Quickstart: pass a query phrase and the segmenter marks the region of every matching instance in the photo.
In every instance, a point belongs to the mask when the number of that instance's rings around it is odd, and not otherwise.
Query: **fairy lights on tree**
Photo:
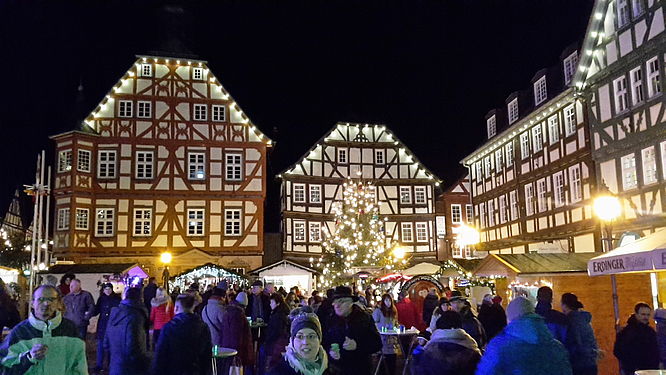
[[[348,283],[353,276],[354,268],[358,269],[387,266],[393,262],[388,250],[390,246],[387,242],[383,221],[379,218],[379,209],[376,197],[376,187],[370,182],[349,179],[343,184],[343,201],[337,203],[333,208],[335,216],[335,228],[333,233],[326,234],[323,242],[324,254],[315,266],[322,269],[323,275],[320,279],[320,287],[330,287]]]

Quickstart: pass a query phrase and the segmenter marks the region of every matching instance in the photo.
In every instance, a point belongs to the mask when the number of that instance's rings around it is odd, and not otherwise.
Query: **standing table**
[[[397,336],[400,344],[401,350],[403,351],[405,359],[402,375],[406,375],[412,355],[413,347],[417,337],[420,332],[417,330],[407,330],[402,332],[393,330],[389,330],[385,332],[379,331],[380,335]],[[378,373],[384,358],[383,351],[378,362],[377,367],[374,374],[377,375]]]
[[[219,347],[217,345],[213,347],[212,364],[211,363],[212,369],[212,375],[218,375],[218,359],[223,360],[231,358],[238,354],[237,350],[229,348]],[[222,362],[225,364],[222,369],[229,369],[226,365],[227,360]]]

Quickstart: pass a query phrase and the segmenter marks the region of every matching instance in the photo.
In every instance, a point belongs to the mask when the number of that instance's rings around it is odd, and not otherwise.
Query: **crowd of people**
[[[396,302],[390,293],[380,294],[375,291],[357,292],[346,286],[339,286],[321,295],[316,291],[306,298],[296,286],[289,291],[256,281],[247,289],[223,281],[202,290],[196,282],[183,292],[170,293],[151,278],[146,286],[126,287],[119,296],[110,284],[101,284],[97,302],[73,275],[68,275],[59,286],[41,285],[33,292],[29,317],[20,323],[6,298],[6,287],[0,282],[0,323],[13,328],[0,347],[0,374],[89,374],[85,340],[91,317],[98,316],[96,361],[92,373],[119,375],[135,374],[198,375],[211,374],[214,365],[218,374],[241,373],[252,375],[376,374],[394,375],[398,373],[397,359],[400,355],[413,359],[409,365],[413,374],[467,375],[478,374],[585,375],[598,373],[597,364],[603,353],[598,347],[591,324],[592,316],[574,294],[564,293],[560,299],[561,312],[553,308],[553,291],[548,287],[539,288],[535,303],[524,297],[515,297],[504,310],[500,296],[486,295],[478,307],[458,290],[445,290],[441,295],[430,289],[421,312],[407,295],[400,293]],[[654,314],[649,304],[638,303],[626,326],[618,333],[613,353],[617,357],[623,375],[629,375],[640,369],[657,369],[666,360],[666,313],[660,309]],[[411,328],[419,331],[418,338],[406,346],[400,336],[380,333]],[[226,359],[215,359],[215,348],[233,349],[238,354]],[[649,325],[653,317],[657,323],[657,331]]]

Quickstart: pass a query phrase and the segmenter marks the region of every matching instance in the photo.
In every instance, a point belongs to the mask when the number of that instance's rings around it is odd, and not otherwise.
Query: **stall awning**
[[[432,275],[436,273],[441,269],[441,265],[437,265],[430,263],[422,262],[424,263],[419,263],[400,272],[403,274],[412,276],[421,275]]]
[[[606,275],[633,272],[642,272],[666,269],[666,229],[662,229],[654,233],[623,246],[617,248],[609,252],[591,259],[588,263],[587,269],[590,276]]]
[[[318,274],[318,271],[312,268],[302,265],[290,260],[284,259],[283,260],[258,268],[249,272],[250,275],[258,276],[261,272],[280,267],[287,268],[290,266],[309,272],[313,274]]]
[[[541,275],[545,274],[585,272],[588,261],[597,254],[595,253],[532,253],[528,254],[490,254],[482,260],[474,272],[475,276],[482,276],[501,275],[506,276],[510,274],[515,275]]]

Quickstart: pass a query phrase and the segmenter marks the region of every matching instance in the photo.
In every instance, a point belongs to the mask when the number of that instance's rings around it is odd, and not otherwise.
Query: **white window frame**
[[[102,208],[97,208],[95,212],[96,216],[95,225],[95,237],[110,237],[114,235],[115,229],[115,208]]]
[[[569,168],[569,178],[570,194],[570,198],[571,202],[577,202],[582,200],[582,177],[580,167],[579,165],[575,165]]]
[[[77,171],[84,172],[88,173],[91,172],[92,152],[88,150],[77,150]]]
[[[566,205],[566,196],[564,186],[564,173],[561,171],[553,174],[553,184],[554,204],[556,207],[560,207]]]
[[[402,222],[401,225],[401,238],[402,242],[407,243],[414,243],[413,224],[410,222]]]
[[[511,141],[506,144],[505,149],[505,156],[506,166],[507,168],[513,166],[513,141]]]
[[[461,224],[463,223],[462,218],[462,208],[461,204],[451,204],[451,223],[454,224]]]
[[[193,67],[192,70],[192,79],[195,80],[204,80],[204,69],[200,67]]]
[[[642,68],[640,66],[630,71],[631,93],[632,105],[636,105],[644,101],[643,86],[643,75]]]
[[[545,75],[540,78],[534,83],[533,87],[535,102],[535,106],[539,105],[547,99],[547,88],[546,77]]]
[[[203,152],[188,152],[188,176],[189,180],[204,180],[206,177],[206,154]]]
[[[226,152],[225,155],[225,181],[243,181],[243,154],[239,152]]]
[[[88,230],[89,228],[89,209],[87,208],[76,208],[75,213],[75,229],[78,230]]]
[[[532,137],[532,144],[533,150],[534,152],[538,152],[542,150],[543,148],[543,133],[542,124],[538,124],[531,129]]]
[[[150,236],[152,233],[152,209],[148,208],[135,208],[133,212],[133,236],[140,236],[138,237]]]
[[[517,121],[519,117],[518,100],[516,97],[515,99],[508,103],[507,108],[509,124],[511,124]]]
[[[116,177],[116,166],[117,154],[116,150],[98,150],[97,171],[97,177],[101,179],[111,179]]]
[[[616,8],[617,14],[616,18],[617,22],[617,27],[622,28],[630,22],[631,17],[630,15],[629,0],[616,0]]]
[[[118,117],[125,118],[131,118],[133,115],[133,102],[129,100],[119,100],[118,107]]]
[[[308,222],[308,238],[310,243],[317,243],[321,242],[321,223],[319,222]]]
[[[305,221],[301,220],[294,220],[293,223],[293,239],[294,243],[304,243],[306,240],[306,225]]]
[[[565,84],[570,84],[575,74],[578,62],[578,58],[577,51],[574,52],[564,59],[563,63],[564,67],[564,72]]]
[[[637,176],[636,167],[635,154],[632,153],[624,156],[621,158],[622,180],[623,189],[628,190],[633,189],[637,187]]]
[[[137,104],[137,118],[151,118],[152,116],[152,102],[148,101],[138,101]]]
[[[647,75],[648,97],[651,98],[660,93],[661,93],[660,66],[658,56],[647,61],[646,65]]]
[[[495,153],[495,169],[497,173],[501,173],[502,170],[504,166],[503,158],[504,152],[504,150],[500,148],[501,149],[496,150]]]
[[[487,227],[487,223],[486,206],[485,202],[483,202],[478,205],[479,219],[479,225],[482,229]]]
[[[374,150],[375,164],[380,165],[384,165],[386,161],[385,154],[385,150],[381,149],[379,150],[375,149],[377,150]]]
[[[489,139],[496,135],[496,117],[497,116],[493,115],[487,119],[487,133],[488,139]]]
[[[212,105],[212,121],[217,122],[222,122],[226,121],[226,106],[222,105]]]
[[[520,135],[521,155],[521,159],[525,159],[529,157],[531,152],[530,145],[530,136],[528,130]]]
[[[242,224],[242,211],[239,207],[238,209],[234,208],[235,209],[225,209],[225,236],[230,237],[241,236],[243,231]]]
[[[419,243],[424,243],[428,242],[428,230],[427,223],[425,222],[416,222],[415,225],[416,242]]]
[[[620,113],[626,111],[628,108],[628,98],[626,78],[625,75],[613,80],[613,84],[615,103],[615,107],[616,113]]]
[[[645,148],[641,151],[642,159],[642,163],[643,181],[645,185],[649,185],[658,182],[657,172],[656,151],[654,146],[649,147]]]
[[[563,113],[565,126],[566,136],[569,136],[576,133],[577,123],[576,125],[576,120],[575,107],[573,103],[564,109]]]
[[[537,204],[538,212],[540,213],[544,212],[548,210],[548,200],[547,196],[548,192],[548,186],[546,178],[544,178],[537,181]]]
[[[491,156],[486,156],[484,159],[484,175],[489,176],[491,176],[492,164]]]
[[[293,183],[293,203],[306,203],[306,188],[305,184],[301,183]]]
[[[338,148],[336,153],[337,159],[337,163],[340,164],[348,164],[349,162],[349,158],[348,149],[346,148]]]
[[[473,206],[470,204],[466,204],[465,207],[466,222],[469,224],[472,224],[474,219],[474,217]]]
[[[549,142],[551,145],[557,143],[560,139],[559,118],[557,114],[554,115],[548,118],[547,123],[548,121],[549,138]]]
[[[146,63],[142,63],[140,66],[140,76],[143,77],[151,77],[153,76],[152,71],[152,64]]]
[[[318,204],[322,203],[322,186],[320,185],[314,184],[310,184],[309,187],[309,202]]]
[[[645,8],[642,2],[644,0],[632,0],[632,14],[633,18],[636,18],[641,16],[645,12]]]
[[[67,172],[71,170],[72,168],[72,150],[61,150],[63,151],[59,151],[58,164],[58,172]]]
[[[534,187],[532,183],[528,183],[530,184],[525,185],[524,190],[525,188],[525,199],[526,215],[529,216],[534,214]]]
[[[59,210],[58,208],[57,223],[57,230],[67,230],[69,229],[70,221],[70,208],[60,208]]]
[[[152,179],[154,172],[154,151],[137,151],[135,158],[136,167],[135,172],[135,177],[138,179]]]
[[[509,192],[510,217],[511,222],[512,221],[518,219],[519,213],[518,208],[518,204],[517,193],[515,190]]]
[[[188,209],[186,214],[187,236],[204,236],[205,232],[205,210],[202,208],[194,208],[192,209]],[[226,216],[226,209],[225,214]]]
[[[412,204],[412,196],[411,187],[409,186],[400,186],[399,189],[400,200],[400,204]]]
[[[193,104],[193,117],[192,117],[194,121],[207,121],[207,105],[205,104]]]
[[[482,167],[483,169],[481,161],[479,161],[475,163],[477,178],[478,181],[482,181],[484,177]]]
[[[506,195],[502,195],[498,197],[499,201],[499,223],[502,224],[506,223],[507,219],[507,204],[506,199],[507,201]]]
[[[493,227],[496,225],[495,216],[495,203],[494,199],[490,199],[487,203],[488,219],[488,227]]]
[[[427,191],[425,186],[415,186],[414,189],[414,203],[417,204],[426,204],[427,200]]]

